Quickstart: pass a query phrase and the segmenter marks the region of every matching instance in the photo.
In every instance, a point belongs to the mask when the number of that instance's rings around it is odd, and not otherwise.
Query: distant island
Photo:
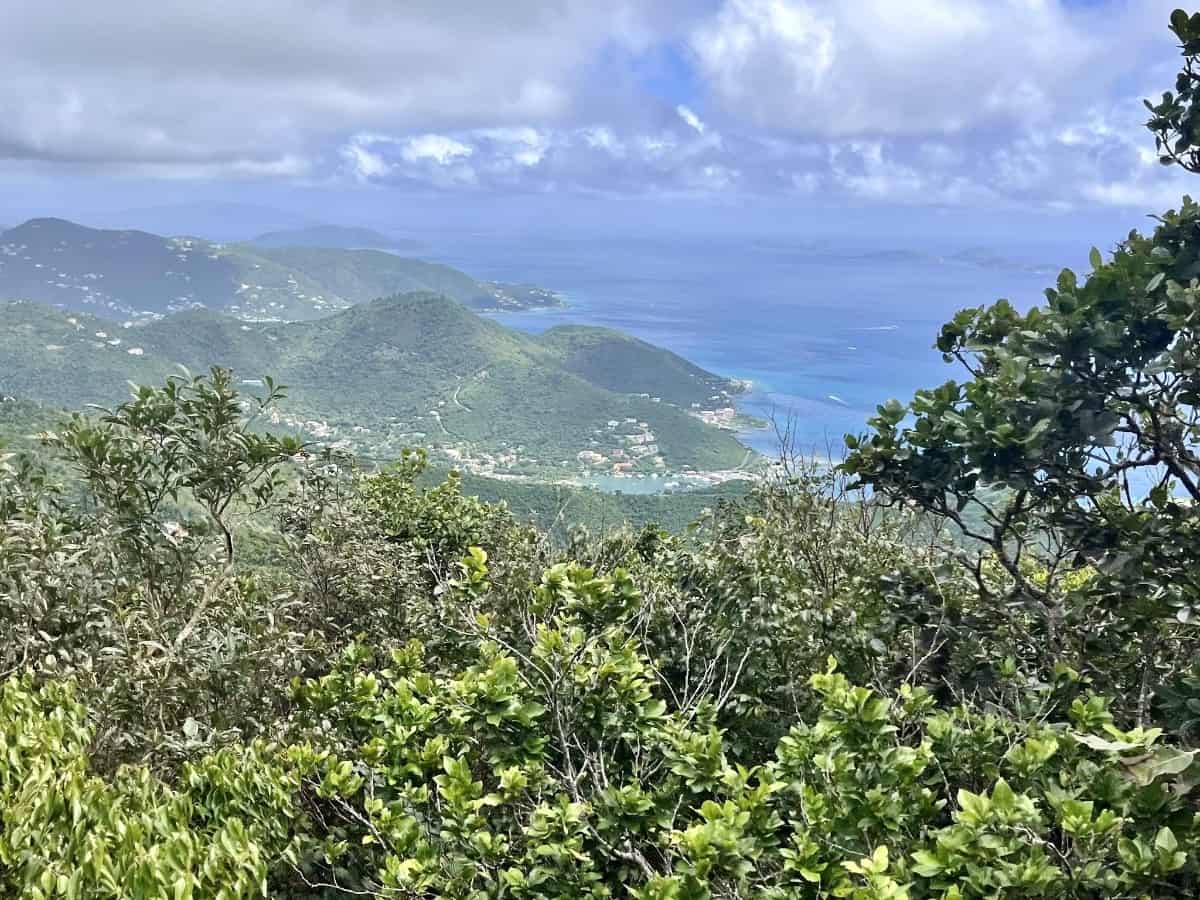
[[[307,227],[274,231],[259,235],[248,242],[263,247],[315,247],[339,249],[375,249],[395,251],[412,251],[421,246],[420,241],[408,238],[396,238],[370,228],[329,225],[319,225]]]
[[[1061,267],[1042,262],[1028,262],[1001,255],[985,247],[973,247],[951,252],[936,252],[919,249],[896,247],[867,248],[851,247],[825,240],[819,240],[799,243],[766,240],[756,242],[756,248],[761,252],[773,255],[780,255],[817,263],[838,262],[862,262],[899,264],[914,263],[918,264],[927,263],[962,265],[994,270],[1044,275],[1056,275]]]
[[[946,257],[945,261],[953,262],[1002,271],[1024,272],[1031,274],[1052,275],[1057,274],[1061,267],[1043,263],[1026,263],[1002,256],[986,248],[976,247],[967,249]]]
[[[309,246],[264,246],[253,242],[225,244],[192,237],[166,237],[141,231],[94,229],[58,218],[33,219],[0,234],[0,298],[31,300],[120,321],[142,322],[192,308],[208,308],[248,321],[293,321],[319,318],[383,296],[415,291],[440,293],[474,310],[519,310],[563,305],[562,296],[542,287],[482,282],[455,268],[400,256],[383,250]]]

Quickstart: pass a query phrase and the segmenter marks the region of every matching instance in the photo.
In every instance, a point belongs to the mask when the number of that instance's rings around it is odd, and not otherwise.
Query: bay
[[[569,302],[565,309],[495,315],[503,324],[533,333],[570,322],[615,328],[669,349],[716,373],[751,381],[755,388],[738,402],[743,411],[775,421],[792,432],[792,449],[807,454],[839,456],[845,433],[862,433],[876,406],[890,398],[909,399],[915,390],[962,377],[962,370],[945,363],[933,346],[940,326],[959,309],[1008,298],[1021,309],[1042,301],[1042,290],[1053,282],[1065,249],[1046,243],[983,247],[940,240],[923,246],[896,242],[803,241],[781,237],[736,235],[631,237],[460,231],[427,239],[423,255],[464,269],[484,279],[530,282],[562,292]],[[781,446],[775,428],[742,433],[743,442],[763,453],[776,456]]]

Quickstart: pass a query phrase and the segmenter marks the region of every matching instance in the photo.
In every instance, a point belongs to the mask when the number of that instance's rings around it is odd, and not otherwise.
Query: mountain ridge
[[[562,305],[562,298],[545,288],[484,282],[451,267],[374,250],[310,247],[263,247],[250,243],[221,243],[190,236],[167,237],[134,229],[96,229],[63,219],[49,217],[31,219],[0,234],[0,298],[30,300],[118,320],[143,321],[200,305],[250,321],[287,321],[317,318],[384,295],[417,290],[435,290],[479,311],[514,310]]]

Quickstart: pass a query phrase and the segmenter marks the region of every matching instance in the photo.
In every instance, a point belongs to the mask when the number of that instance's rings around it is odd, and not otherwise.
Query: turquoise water
[[[429,246],[427,255],[488,279],[531,282],[566,293],[568,309],[497,315],[504,324],[534,333],[567,322],[613,327],[668,348],[713,371],[754,382],[755,390],[740,401],[744,411],[792,423],[797,451],[839,455],[847,432],[861,433],[877,405],[892,397],[907,400],[915,390],[961,376],[932,346],[940,326],[959,309],[1006,297],[1022,308],[1039,302],[1061,262],[1074,262],[1044,244],[1028,247],[986,247],[986,252],[1005,261],[953,258],[970,246],[838,245],[758,238],[627,239],[457,233]],[[743,436],[756,450],[774,455],[780,447],[773,430]]]

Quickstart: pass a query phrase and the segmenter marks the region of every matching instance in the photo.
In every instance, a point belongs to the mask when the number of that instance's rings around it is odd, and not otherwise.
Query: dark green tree
[[[1195,107],[1200,92],[1200,12],[1190,15],[1178,8],[1171,14],[1170,29],[1180,41],[1185,63],[1176,78],[1175,92],[1165,92],[1159,102],[1143,101],[1153,115],[1146,125],[1154,133],[1160,160],[1166,165],[1177,164],[1192,172],[1200,172],[1200,118]]]
[[[962,554],[972,567],[982,596],[998,617],[1025,616],[1048,664],[1066,658],[1083,661],[1104,678],[1134,676],[1141,717],[1151,689],[1185,659],[1192,622],[1200,616],[1200,371],[1200,207],[1186,196],[1180,208],[1161,215],[1151,235],[1132,232],[1106,260],[1093,248],[1086,278],[1064,269],[1042,305],[1022,314],[1008,301],[961,311],[942,330],[935,346],[968,377],[919,392],[907,406],[895,401],[880,407],[867,437],[848,439],[851,452],[845,468],[872,490],[948,519],[982,552]],[[1165,161],[1200,171],[1193,143],[1193,101],[1200,83],[1194,71],[1200,47],[1200,17],[1176,12],[1170,20],[1186,57],[1177,95],[1165,95],[1149,123]]]

